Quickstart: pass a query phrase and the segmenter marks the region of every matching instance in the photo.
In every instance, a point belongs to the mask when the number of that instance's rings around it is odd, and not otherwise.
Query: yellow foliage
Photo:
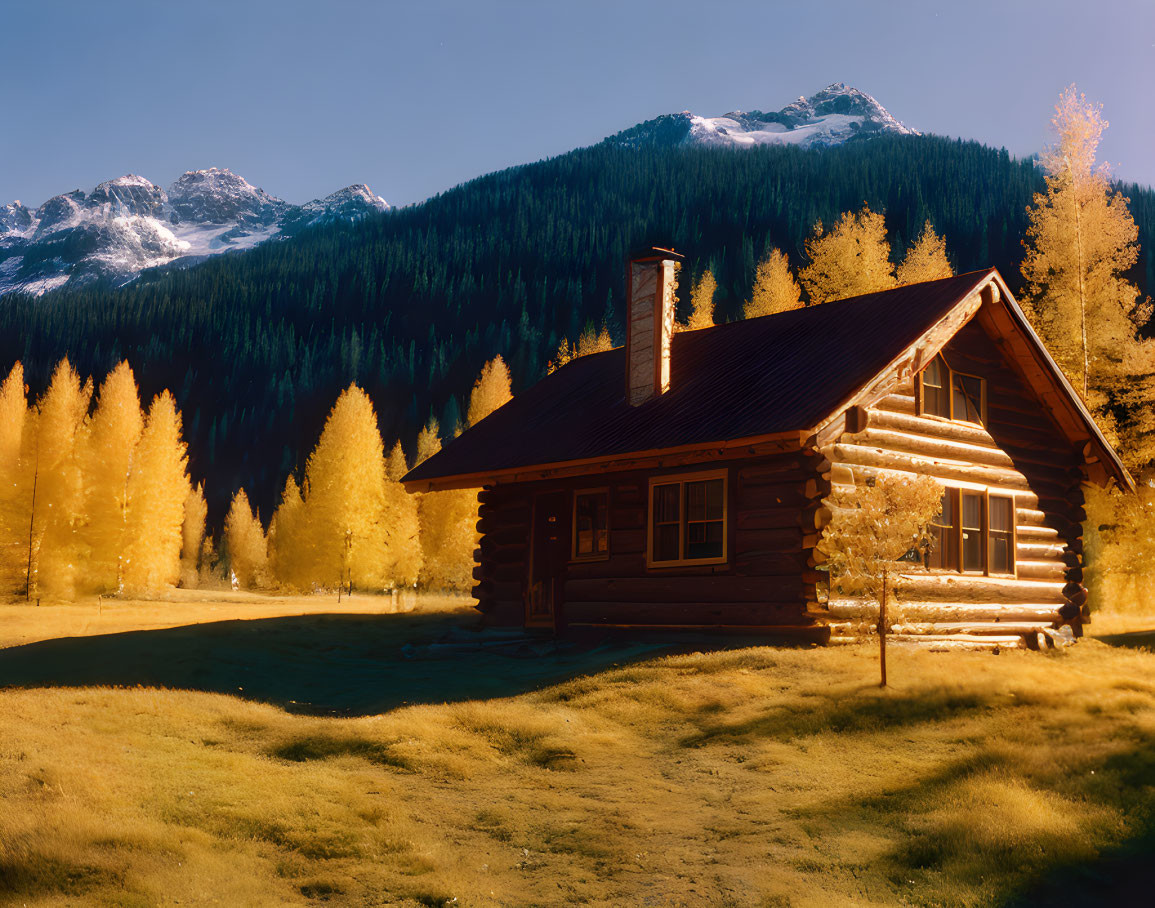
[[[883,572],[895,570],[903,556],[912,551],[923,552],[930,545],[929,524],[941,507],[943,487],[928,477],[905,477],[885,474],[879,476],[873,484],[837,488],[826,501],[833,511],[833,518],[824,530],[820,546],[828,558],[831,596],[837,595],[880,600]]]
[[[439,434],[440,428],[437,420],[431,417],[427,424],[418,435],[415,464],[420,464],[441,450],[441,444]]]
[[[383,446],[373,405],[363,390],[353,383],[340,395],[329,416],[317,445],[307,461],[304,519],[305,535],[303,559],[312,580],[330,588],[346,583],[365,588],[382,588],[385,583],[382,554],[385,548],[385,532],[382,522],[386,482]]]
[[[717,288],[717,282],[712,270],[706,269],[692,286],[691,293],[691,313],[685,325],[675,328],[683,327],[688,330],[694,330],[711,327],[715,324],[714,318],[715,304],[714,299]]]
[[[84,462],[85,504],[87,513],[86,540],[90,550],[85,580],[88,588],[93,591],[115,590],[119,588],[126,534],[128,499],[128,482],[136,449],[144,427],[137,386],[131,368],[123,360],[108,375],[101,386],[92,420],[88,446]]]
[[[274,578],[281,584],[306,591],[312,582],[307,572],[303,551],[305,547],[304,534],[307,528],[303,527],[301,522],[304,511],[304,502],[295,478],[290,474],[285,484],[280,505],[275,512],[269,526],[268,537],[269,567]]]
[[[415,584],[419,577],[422,561],[422,550],[419,534],[420,529],[417,496],[409,494],[397,479],[386,478],[383,518],[387,536],[387,543],[384,555],[383,572],[388,585],[399,588]]]
[[[787,256],[776,248],[772,248],[758,265],[750,299],[744,307],[743,318],[753,318],[802,308],[801,291],[790,270]]]
[[[16,363],[0,388],[0,591],[14,591],[23,587],[27,565],[27,542],[28,516],[26,512],[26,469],[21,457],[25,444],[25,435],[28,413],[22,363]]]
[[[386,462],[386,474],[388,478],[393,481],[399,481],[405,476],[409,469],[402,446],[400,441],[398,440],[391,450]]]
[[[268,574],[267,544],[264,531],[258,516],[253,511],[245,491],[240,488],[233,499],[224,525],[225,543],[228,553],[230,570],[240,587],[247,589],[261,588],[267,584]]]
[[[189,482],[186,472],[186,445],[182,438],[181,417],[171,392],[165,391],[155,397],[150,406],[129,477],[127,531],[122,586],[131,591],[154,591],[176,584],[180,576],[185,502],[189,492]]]
[[[476,490],[453,490],[423,493],[420,497],[419,507],[422,554],[421,583],[427,587],[464,591],[472,586],[473,553],[480,539],[476,529],[478,506]]]
[[[937,234],[929,220],[925,223],[922,233],[907,252],[902,262],[896,269],[896,281],[899,286],[903,286],[928,281],[951,277],[955,274],[947,256],[945,239]]]
[[[65,358],[58,364],[47,390],[38,403],[35,479],[34,534],[34,558],[30,586],[34,596],[69,599],[74,596],[79,571],[85,554],[81,534],[84,506],[82,462],[88,427],[87,414],[92,394],[91,380],[84,384]]]
[[[896,286],[883,215],[865,206],[859,213],[845,212],[830,232],[824,234],[822,222],[816,223],[812,237],[806,243],[806,252],[811,261],[798,275],[812,305],[889,289]]]
[[[1124,408],[1123,456],[1134,470],[1155,457],[1150,428],[1143,425],[1155,396],[1149,378],[1154,358],[1148,346],[1137,337],[1136,325],[1145,322],[1151,311],[1149,303],[1138,304],[1138,289],[1123,276],[1138,261],[1137,228],[1128,207],[1129,200],[1111,188],[1107,165],[1096,165],[1095,156],[1102,132],[1108,126],[1099,106],[1091,104],[1071,86],[1061,94],[1052,123],[1058,141],[1047,150],[1042,160],[1047,171],[1045,192],[1037,194],[1030,210],[1022,273],[1027,284],[1026,308],[1034,327],[1074,386],[1081,391],[1092,410],[1111,432],[1114,404]]]
[[[569,340],[563,337],[553,357],[547,365],[547,374],[551,374],[563,366],[577,358],[596,353],[603,352],[613,349],[613,342],[607,326],[604,322],[599,330],[595,330],[593,323],[588,323],[577,343],[571,347]]]
[[[204,495],[204,487],[202,483],[190,488],[186,501],[182,532],[181,570],[180,585],[185,588],[195,588],[199,584],[201,560],[205,538],[205,530],[207,515],[207,506]]]
[[[596,353],[603,352],[613,349],[613,343],[607,326],[603,323],[600,330],[595,331],[592,324],[588,324],[580,337],[574,353],[574,359]]]
[[[485,364],[472,390],[467,415],[467,426],[474,426],[491,413],[512,399],[510,372],[500,355]]]

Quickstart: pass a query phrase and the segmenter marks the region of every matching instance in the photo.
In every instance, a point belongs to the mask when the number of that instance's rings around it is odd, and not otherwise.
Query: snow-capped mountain
[[[0,207],[0,294],[17,290],[38,294],[65,285],[103,278],[119,284],[133,279],[142,269],[177,262],[194,262],[213,254],[248,248],[275,237],[295,233],[307,226],[339,220],[358,220],[391,207],[361,183],[298,207],[253,186],[227,169],[212,168],[184,173],[167,191],[141,176],[130,174],[99,184],[90,194],[77,190],[54,197],[33,211],[19,201]]]
[[[607,139],[609,143],[629,147],[693,145],[738,147],[771,144],[791,144],[806,148],[831,146],[862,137],[883,134],[919,134],[892,116],[875,98],[843,83],[834,83],[808,98],[802,97],[776,112],[736,111],[717,117],[703,117],[688,111],[663,116],[647,121]]]

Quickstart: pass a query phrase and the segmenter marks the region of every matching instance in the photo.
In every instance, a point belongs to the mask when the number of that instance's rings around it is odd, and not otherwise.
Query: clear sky
[[[1057,94],[1071,82],[1102,105],[1111,124],[1100,152],[1122,179],[1155,185],[1155,0],[1014,0],[758,2],[570,2],[279,0],[82,0],[0,0],[0,203],[16,198],[35,206],[53,195],[134,171],[166,186],[186,169],[226,166],[272,193],[297,204],[360,181],[396,205],[415,202],[477,175],[587,145],[648,118],[685,109],[710,116],[741,108],[771,110],[838,80],[870,93],[904,123],[926,132],[974,138],[1024,156],[1042,147]]]

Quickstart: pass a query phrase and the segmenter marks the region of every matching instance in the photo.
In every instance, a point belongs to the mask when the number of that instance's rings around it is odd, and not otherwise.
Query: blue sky
[[[921,131],[974,138],[1025,156],[1046,142],[1049,116],[1060,90],[1071,81],[1103,106],[1111,125],[1101,151],[1121,178],[1155,185],[1155,3],[1150,0],[951,2],[678,2],[348,2],[344,0],[88,2],[0,0],[5,75],[0,82],[0,203],[17,198],[33,206],[58,193],[133,171],[166,186],[186,169],[225,165],[275,195],[300,203],[354,182],[365,182],[393,204],[414,202],[485,172],[563,152],[660,114],[687,109],[710,116],[736,109],[774,109],[837,80],[871,93],[898,118]]]

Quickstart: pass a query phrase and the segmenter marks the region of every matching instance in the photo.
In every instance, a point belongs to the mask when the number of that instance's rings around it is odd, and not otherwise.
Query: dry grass
[[[939,654],[905,650],[891,655],[892,689],[879,692],[872,648],[790,649],[754,647],[645,658],[514,696],[402,707],[355,718],[304,716],[235,696],[184,690],[55,687],[0,690],[0,904],[425,904],[784,905],[877,904],[984,905],[1006,902],[1041,880],[1151,831],[1155,798],[1155,654],[1089,640],[1061,653]],[[433,670],[464,676],[458,691],[493,664],[470,654],[414,665],[413,701]]]

